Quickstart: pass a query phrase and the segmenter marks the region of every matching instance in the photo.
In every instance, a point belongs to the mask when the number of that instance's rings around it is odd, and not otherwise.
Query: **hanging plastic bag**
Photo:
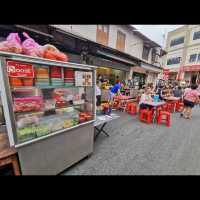
[[[22,53],[21,39],[20,38],[18,34],[19,33],[10,33],[6,39],[6,41],[0,42],[0,51],[3,51],[15,53]]]
[[[67,55],[66,55],[58,50],[55,46],[48,44],[46,45],[44,45],[43,48],[43,57],[48,59],[62,61],[67,62],[68,60],[68,59]]]
[[[22,46],[23,54],[31,56],[42,57],[43,57],[43,53],[42,46],[41,46],[36,42],[35,41],[35,40],[30,37],[27,33],[23,32],[23,36],[27,39],[24,41],[23,40]]]

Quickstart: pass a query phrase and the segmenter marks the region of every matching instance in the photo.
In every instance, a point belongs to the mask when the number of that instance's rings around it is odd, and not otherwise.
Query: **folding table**
[[[112,115],[102,115],[96,116],[96,120],[93,125],[94,125],[94,128],[97,132],[95,136],[94,137],[95,141],[96,140],[98,136],[102,133],[103,133],[107,136],[109,136],[109,135],[104,129],[104,128],[108,122],[109,122],[120,117],[119,115],[112,113],[110,114]],[[99,129],[98,126],[99,126],[101,125],[101,126]]]

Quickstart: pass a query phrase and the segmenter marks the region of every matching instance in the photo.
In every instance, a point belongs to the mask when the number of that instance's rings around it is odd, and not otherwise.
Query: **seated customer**
[[[151,96],[151,90],[148,86],[145,90],[145,91],[141,96],[139,104],[140,109],[150,109],[153,107],[144,103],[146,102],[152,102],[153,100]]]
[[[161,87],[160,85],[156,91],[156,94],[159,95],[159,99],[162,100],[163,100],[163,86],[161,84]]]

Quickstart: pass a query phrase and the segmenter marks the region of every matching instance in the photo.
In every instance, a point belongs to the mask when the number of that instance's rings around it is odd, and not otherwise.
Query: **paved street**
[[[186,175],[191,174],[200,175],[200,108],[196,107],[194,111],[192,120],[187,120],[179,117],[178,113],[172,115],[172,124],[170,128],[163,125],[147,125],[141,122],[134,116],[130,116],[125,113],[118,112],[122,117],[107,125],[106,129],[109,133],[111,137],[106,137],[105,135],[101,134],[95,143],[93,155],[89,158],[83,160],[66,171],[62,174],[69,175],[164,175],[168,174],[181,175]]]

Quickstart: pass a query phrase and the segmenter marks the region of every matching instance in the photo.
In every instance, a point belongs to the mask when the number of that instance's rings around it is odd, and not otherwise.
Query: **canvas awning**
[[[200,71],[200,65],[192,65],[188,66],[183,66],[183,71],[188,72],[189,72],[192,71],[190,72],[195,71]]]

